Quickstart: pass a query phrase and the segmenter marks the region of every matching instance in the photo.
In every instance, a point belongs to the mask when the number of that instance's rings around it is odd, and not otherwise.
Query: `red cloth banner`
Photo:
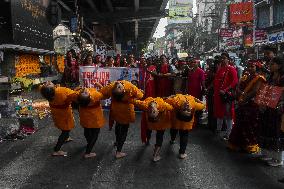
[[[283,88],[281,87],[273,86],[265,84],[260,88],[260,89],[257,94],[254,100],[256,104],[257,104],[260,106],[266,106],[275,109],[277,106],[281,97],[283,92]]]
[[[221,28],[220,31],[220,37],[226,37],[230,38],[233,37],[233,31],[235,30],[226,28]]]
[[[253,15],[253,2],[242,2],[244,3],[240,3],[232,4],[230,6],[230,23],[232,24],[239,25],[252,23],[254,18]]]

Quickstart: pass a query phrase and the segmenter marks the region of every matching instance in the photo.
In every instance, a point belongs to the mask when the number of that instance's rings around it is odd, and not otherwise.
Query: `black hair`
[[[280,66],[279,71],[280,75],[283,76],[284,74],[284,58],[282,57],[274,57],[271,61],[271,62],[275,63]]]
[[[47,86],[43,86],[40,91],[43,97],[49,101],[52,101],[54,99],[55,93],[55,88],[53,87]]]
[[[277,49],[273,47],[269,46],[266,46],[262,49],[265,51],[270,51],[274,53],[275,54],[277,54]]]
[[[230,59],[230,57],[228,53],[226,52],[224,52],[220,55],[223,56],[224,56],[228,58],[229,61]]]
[[[91,100],[91,99],[90,95],[82,95],[82,92],[79,96],[78,94],[78,99],[77,97],[78,102],[81,107],[86,107],[90,104]]]

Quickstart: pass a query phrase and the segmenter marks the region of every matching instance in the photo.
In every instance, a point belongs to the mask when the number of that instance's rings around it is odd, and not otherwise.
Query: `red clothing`
[[[202,100],[202,84],[205,80],[205,73],[202,69],[198,68],[195,71],[189,72],[188,77],[188,94],[197,98],[201,100]]]
[[[65,61],[64,78],[65,82],[68,83],[74,83],[79,82],[79,66],[78,62],[74,59],[72,60],[68,63],[66,59]]]
[[[171,84],[169,78],[165,76],[159,76],[156,81],[157,83],[156,82],[156,87],[157,97],[165,97],[170,96],[171,92]],[[169,66],[168,64],[162,64],[160,70],[160,72],[158,73],[165,74],[170,73]]]
[[[147,98],[148,97],[154,97],[156,96],[155,91],[155,81],[153,75],[147,72],[146,71],[145,84],[145,95],[143,95]],[[152,65],[147,68],[147,71],[152,72],[156,72],[156,66],[154,65]]]
[[[145,98],[150,97],[155,97],[155,81],[153,75],[147,72],[145,72],[145,80],[144,84],[145,88],[145,92],[144,96]],[[146,141],[146,131],[148,128],[146,117],[146,113],[143,112],[142,114],[141,125],[141,139],[144,144]],[[152,65],[147,68],[147,71],[154,72],[156,71],[156,66],[154,65]]]
[[[238,82],[238,80],[237,73],[235,68],[231,66],[228,66],[224,67],[220,67],[215,76],[214,83],[214,116],[217,118],[224,118],[226,110],[226,104],[222,102],[220,95],[220,90],[227,91],[231,88],[235,88]],[[235,108],[232,106],[231,112],[231,116],[235,115],[233,110]]]

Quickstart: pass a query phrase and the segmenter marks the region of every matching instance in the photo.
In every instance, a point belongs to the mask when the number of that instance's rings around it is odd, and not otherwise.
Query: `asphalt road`
[[[151,161],[153,146],[146,147],[141,144],[140,139],[139,125],[140,119],[138,114],[137,123],[132,124],[126,143],[123,149],[128,155],[125,159],[115,160],[114,155],[115,150],[113,146],[114,138],[114,131],[108,131],[107,127],[103,128],[95,148],[97,155],[95,159],[84,160],[82,157],[85,147],[85,142],[82,129],[77,122],[78,127],[72,131],[72,136],[74,141],[64,145],[63,149],[69,152],[69,157],[51,157],[50,155],[59,134],[58,130],[52,127],[52,121],[49,119],[42,120],[40,125],[41,129],[36,133],[24,140],[20,140],[12,142],[4,142],[0,144],[0,189],[10,188],[25,189],[33,188],[36,189],[44,189],[71,188],[80,189],[91,188],[98,189],[102,188],[113,189],[125,188],[152,189],[164,189],[168,188],[173,189],[195,188],[208,189],[271,189],[284,188],[284,184],[278,183],[278,179],[284,177],[284,168],[273,168],[269,167],[254,157],[239,153],[228,152],[223,142],[215,138],[211,132],[202,128],[197,129],[191,132],[187,152],[189,157],[185,160],[177,159],[178,145],[169,145],[169,132],[166,133],[162,154],[163,159],[159,162],[155,163]]]

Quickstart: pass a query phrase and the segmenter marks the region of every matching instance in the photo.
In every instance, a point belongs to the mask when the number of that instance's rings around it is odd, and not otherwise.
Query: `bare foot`
[[[124,157],[128,154],[121,152],[116,152],[116,156],[115,154],[116,159],[119,159]]]
[[[88,159],[86,158],[92,158],[96,157],[96,153],[91,153],[90,154],[86,154],[85,153],[84,158]]]
[[[160,160],[161,160],[161,156],[159,155],[155,156],[154,155],[153,161],[156,162]]]
[[[179,157],[181,159],[185,159],[187,156],[187,154],[180,154]]]
[[[67,156],[67,152],[61,151],[56,151],[58,152],[53,152],[52,156],[62,156],[66,157]]]

